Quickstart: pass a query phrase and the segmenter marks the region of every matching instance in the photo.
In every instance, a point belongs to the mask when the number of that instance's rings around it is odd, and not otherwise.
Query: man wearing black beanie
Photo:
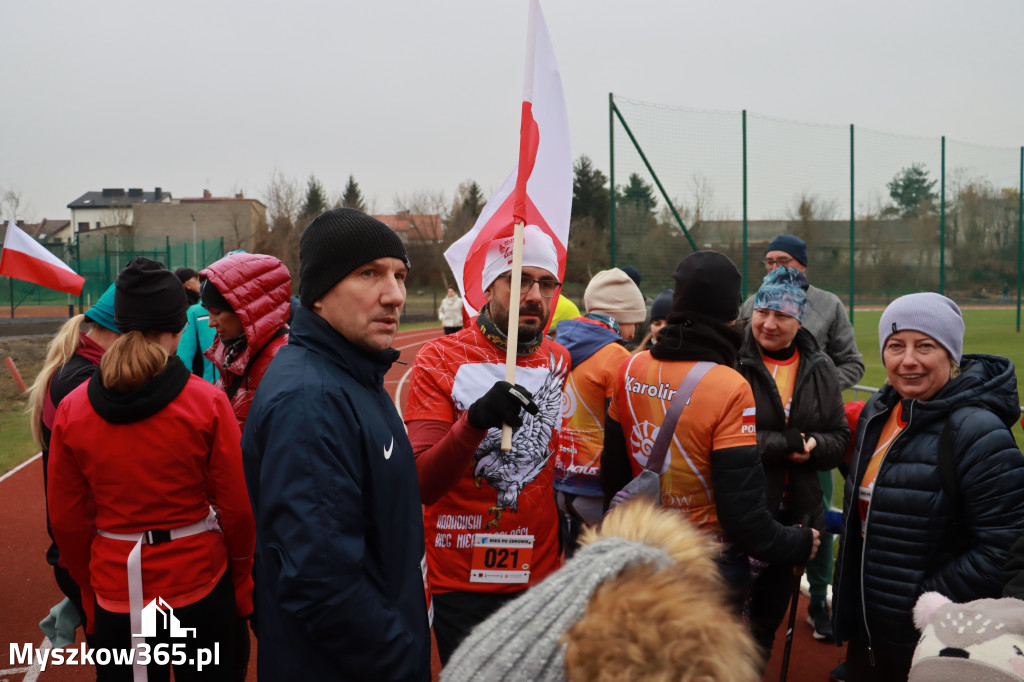
[[[401,238],[385,224],[359,211],[343,208],[322,213],[307,227],[300,240],[300,306],[295,312],[288,341],[269,364],[250,407],[242,441],[244,469],[257,526],[253,597],[260,611],[254,627],[259,638],[257,673],[261,679],[353,679],[430,680],[430,636],[421,566],[424,550],[421,506],[413,453],[401,419],[383,385],[383,376],[400,355],[392,346],[406,294],[404,282],[410,265]]]
[[[740,272],[727,256],[713,251],[700,251],[685,258],[674,271],[673,310],[653,347],[634,356],[622,369],[612,394],[607,416],[600,474],[606,504],[646,466],[656,435],[670,411],[676,391],[692,371],[698,378],[678,419],[661,471],[661,504],[677,509],[723,546],[719,566],[734,596],[738,612],[751,581],[748,556],[772,563],[803,564],[818,546],[818,530],[781,526],[767,510],[763,470],[757,448],[754,398],[749,384],[733,367],[743,336],[735,325],[740,303]]]

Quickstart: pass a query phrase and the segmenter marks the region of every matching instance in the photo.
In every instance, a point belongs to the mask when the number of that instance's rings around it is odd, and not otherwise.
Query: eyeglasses
[[[522,275],[520,296],[525,297],[532,288],[534,284],[538,285],[539,291],[542,297],[547,298],[552,298],[557,291],[563,284],[556,279],[544,279],[538,280],[526,275]],[[509,279],[511,284],[511,275],[507,273],[499,275],[499,277]]]
[[[786,267],[795,259],[787,257],[783,257],[781,258],[770,259],[766,259],[762,262],[766,268],[770,270],[777,266]]]

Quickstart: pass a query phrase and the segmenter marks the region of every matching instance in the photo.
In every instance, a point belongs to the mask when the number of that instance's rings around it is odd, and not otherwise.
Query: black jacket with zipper
[[[857,636],[868,647],[895,656],[910,657],[919,638],[912,619],[912,610],[921,593],[936,590],[957,603],[1000,596],[1004,579],[1002,571],[1012,544],[1024,533],[1024,459],[1009,428],[1020,415],[1013,363],[1005,358],[986,355],[964,355],[961,372],[928,401],[902,400],[906,427],[892,442],[879,469],[863,530],[857,507],[859,485],[891,409],[898,409],[902,397],[888,384],[869,400],[858,421],[855,454],[845,488],[843,541],[835,571],[834,623],[837,644]],[[938,465],[939,439],[948,419],[954,431],[953,452],[957,488],[952,494],[942,487]],[[967,534],[966,544],[954,535]]]
[[[751,386],[755,401],[758,449],[765,471],[767,507],[777,516],[788,474],[790,497],[789,509],[793,518],[811,517],[811,526],[824,532],[824,506],[817,471],[828,471],[838,466],[849,446],[850,435],[835,367],[827,355],[820,350],[813,336],[805,329],[799,329],[794,342],[800,354],[788,423],[776,382],[766,368],[749,326],[740,351],[738,369]],[[807,462],[796,463],[789,460],[788,455],[803,448],[800,432],[807,438],[814,437],[817,444]]]

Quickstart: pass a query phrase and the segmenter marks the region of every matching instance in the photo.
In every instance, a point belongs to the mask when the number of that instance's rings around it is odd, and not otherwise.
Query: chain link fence
[[[672,285],[671,272],[680,260],[696,249],[715,249],[730,256],[744,275],[744,295],[755,292],[765,271],[761,263],[769,240],[782,233],[797,234],[808,243],[809,277],[816,285],[839,294],[848,305],[882,305],[902,294],[924,290],[939,291],[964,304],[1018,305],[1021,298],[1021,241],[1024,230],[1024,148],[994,148],[949,140],[784,120],[742,112],[703,111],[628,100],[609,95],[612,188],[611,263],[639,267],[649,296]]]
[[[169,238],[135,238],[127,236],[78,233],[74,240],[42,244],[51,252],[86,279],[80,298],[37,285],[8,277],[0,277],[0,309],[9,311],[10,316],[59,316],[87,309],[112,283],[121,269],[135,256],[143,256],[161,262],[172,271],[179,267],[190,267],[198,271],[224,255],[223,238],[172,244]]]

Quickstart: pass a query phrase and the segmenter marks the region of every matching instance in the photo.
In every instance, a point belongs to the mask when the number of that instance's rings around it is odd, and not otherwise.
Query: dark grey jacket
[[[1004,583],[1003,568],[1012,545],[1024,532],[1024,457],[1018,449],[1009,428],[1020,415],[1013,363],[1005,358],[986,355],[964,355],[961,373],[928,401],[904,400],[906,427],[889,448],[877,476],[863,536],[858,507],[858,487],[890,410],[899,407],[900,395],[888,384],[866,404],[858,423],[855,455],[845,489],[843,542],[836,567],[835,633],[838,643],[849,639],[859,631],[869,647],[909,659],[918,638],[911,612],[920,593],[936,590],[956,602],[999,597]],[[940,435],[950,416],[956,434],[953,443],[957,490],[968,547],[957,553],[954,527],[956,500],[942,488],[937,462]],[[963,405],[977,400],[985,407]]]
[[[850,432],[834,367],[828,356],[820,350],[813,336],[805,329],[799,329],[795,341],[800,355],[788,426],[782,401],[775,381],[766,369],[749,325],[739,357],[738,371],[750,383],[755,400],[758,449],[764,467],[768,508],[777,515],[788,473],[792,516],[798,520],[805,514],[810,514],[812,527],[824,531],[824,506],[817,471],[827,471],[838,466],[849,446]],[[799,433],[815,438],[817,444],[808,461],[800,464],[789,461],[788,454],[802,448]]]

